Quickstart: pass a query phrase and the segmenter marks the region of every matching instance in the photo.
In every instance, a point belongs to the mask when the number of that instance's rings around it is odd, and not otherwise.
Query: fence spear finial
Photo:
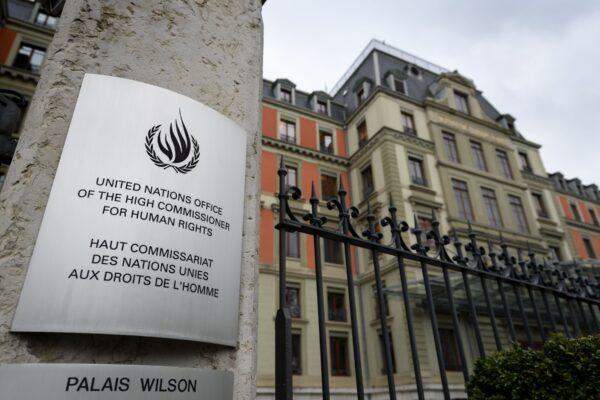
[[[281,170],[285,170],[285,165],[284,158],[282,157],[280,157],[280,162],[279,169]]]
[[[414,221],[414,225],[415,229],[420,229],[417,215],[416,213],[413,213]]]
[[[310,200],[318,200],[317,196],[316,195],[316,191],[314,181],[312,181],[311,184],[311,195]]]

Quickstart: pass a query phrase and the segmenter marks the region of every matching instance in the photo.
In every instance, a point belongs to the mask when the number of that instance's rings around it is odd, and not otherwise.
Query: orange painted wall
[[[305,147],[311,148],[317,150],[317,142],[316,121],[312,120],[302,117],[300,117],[300,144]]]
[[[275,231],[274,226],[274,220],[273,211],[268,209],[261,209],[260,232],[259,261],[262,264],[267,264],[272,265],[274,257],[274,235]]]
[[[337,154],[341,156],[347,156],[346,145],[345,139],[346,137],[345,132],[342,130],[338,129],[336,130],[337,150]]]
[[[315,255],[314,240],[312,236],[308,235],[300,234],[302,235],[306,242],[307,267],[312,270],[316,269],[315,259]],[[323,254],[322,250],[320,254]]]
[[[271,193],[275,193],[277,189],[277,158],[276,154],[268,151],[262,150],[262,160],[261,183],[261,187],[263,192]]]
[[[588,259],[589,257],[585,248],[585,246],[581,235],[578,231],[572,230],[571,233],[578,255],[581,259]]]
[[[590,239],[592,239],[592,243],[596,254],[596,258],[600,258],[600,237],[599,235],[595,235]]]
[[[348,174],[347,172],[341,172],[341,180],[344,187],[347,193],[348,193],[346,199],[346,205],[348,208],[352,204],[351,199],[349,183]]]
[[[573,220],[575,218],[574,217],[571,211],[569,203],[566,197],[562,196],[558,196],[563,212],[567,219]]]
[[[277,138],[277,110],[269,107],[263,106],[262,117],[263,115],[262,127],[263,135],[275,138]]]
[[[320,197],[320,184],[318,167],[316,164],[304,161],[301,168],[301,184],[303,196],[304,199],[309,199],[311,195],[311,182],[314,182],[316,195],[318,197]]]
[[[582,201],[578,201],[579,210],[584,222],[588,224],[592,224],[592,220],[588,210],[584,202]]]
[[[7,28],[0,28],[0,64],[8,64],[8,57],[14,41],[16,36],[16,32],[11,30]]]

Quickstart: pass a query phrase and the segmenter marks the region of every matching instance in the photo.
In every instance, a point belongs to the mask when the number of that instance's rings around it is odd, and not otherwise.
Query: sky
[[[474,81],[477,87],[501,113],[509,113],[516,118],[517,129],[529,140],[542,145],[541,151],[546,171],[550,173],[560,171],[568,178],[579,177],[584,184],[600,183],[600,0],[474,0],[470,1],[458,0],[268,0],[263,8],[264,28],[264,77],[268,79],[288,78],[304,91],[331,89],[372,38],[378,39],[450,70],[457,70]]]

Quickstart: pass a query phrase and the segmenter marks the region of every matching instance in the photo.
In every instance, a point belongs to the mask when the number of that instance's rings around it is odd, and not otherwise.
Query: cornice
[[[493,122],[478,118],[468,114],[462,113],[447,106],[439,103],[430,98],[426,98],[423,103],[425,107],[430,107],[444,112],[452,116],[461,118],[504,134],[510,139],[539,149],[541,145],[516,136],[515,136],[513,132]]]
[[[390,96],[410,103],[417,106],[423,107],[423,103],[410,97],[407,95],[394,91],[389,88],[382,86],[376,86],[369,94],[369,96],[346,118],[345,123],[346,126],[350,124],[354,118],[355,118],[361,113],[363,109],[367,107],[375,97],[379,94],[386,94]]]
[[[564,237],[564,233],[563,232],[556,229],[548,228],[543,226],[540,228],[540,232],[544,235],[547,236],[551,236],[551,237],[560,239]]]
[[[498,233],[502,232],[507,243],[512,246],[525,248],[529,242],[533,249],[543,253],[546,249],[538,243],[543,241],[543,237],[538,235],[520,233],[516,231],[504,228],[497,228],[482,224],[476,221],[472,221],[471,225],[474,232],[480,240],[480,246],[484,243],[483,238],[494,242],[498,240]],[[468,224],[466,220],[454,217],[449,217],[450,229],[448,233],[451,233],[454,228],[462,236],[468,235]]]
[[[579,199],[583,201],[589,202],[596,205],[600,204],[600,201],[596,201],[582,196],[576,193],[570,191],[566,191],[563,189],[559,188],[552,183],[552,186],[554,191],[558,193],[573,197]]]
[[[435,200],[435,196],[418,194],[414,194],[409,196],[407,200],[408,200],[410,204],[414,205],[419,204],[433,208],[439,211],[444,208],[444,204],[439,202]]]
[[[282,108],[295,112],[303,114],[308,115],[317,119],[336,125],[338,128],[343,129],[344,125],[344,120],[340,121],[330,116],[315,112],[310,109],[301,107],[285,102],[281,101],[268,97],[263,96],[263,102]]]
[[[14,78],[19,79],[25,82],[32,82],[35,86],[41,76],[38,74],[3,64],[0,64],[0,75],[8,75]]]
[[[497,182],[503,184],[511,186],[525,191],[529,187],[524,183],[518,182],[514,180],[509,180],[503,177],[497,176],[493,174],[487,172],[483,172],[475,168],[468,167],[463,164],[459,163],[448,162],[440,159],[436,160],[437,165],[443,166],[452,169],[460,171],[466,174],[473,175]]]
[[[511,136],[509,136],[511,140],[516,142],[530,146],[535,148],[538,149],[542,147],[543,146],[539,144],[517,136],[509,135]]]
[[[361,147],[351,155],[349,159],[351,164],[355,163],[360,157],[379,145],[383,141],[387,139],[400,143],[406,143],[414,146],[419,147],[428,152],[433,153],[436,145],[431,141],[406,134],[403,132],[384,126],[378,131]]]
[[[350,160],[346,158],[321,152],[299,145],[286,142],[263,135],[262,138],[262,143],[274,147],[294,153],[311,157],[324,161],[340,165],[347,168],[350,164]]]
[[[12,24],[26,30],[31,30],[48,36],[48,42],[51,41],[56,31],[53,29],[47,28],[43,26],[31,22],[25,21],[11,17],[6,18],[7,25]]]
[[[565,218],[564,220],[566,224],[572,227],[576,227],[580,229],[588,230],[600,233],[600,226],[577,221],[568,219]]]
[[[552,182],[549,178],[543,176],[537,175],[533,173],[522,170],[521,171],[521,175],[522,175],[524,179],[534,182],[553,187]]]

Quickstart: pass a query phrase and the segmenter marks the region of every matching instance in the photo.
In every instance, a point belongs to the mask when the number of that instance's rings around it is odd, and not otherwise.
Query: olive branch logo
[[[161,130],[161,125],[154,125],[147,133],[145,140],[145,149],[148,156],[155,165],[165,170],[171,168],[177,173],[185,174],[195,168],[198,163],[200,154],[199,146],[196,139],[189,133],[181,115],[181,111],[179,111],[180,119],[170,124],[168,132]],[[185,164],[181,165],[181,163],[188,159],[193,149],[193,153],[191,159]],[[160,158],[156,151],[156,146],[161,154]]]

